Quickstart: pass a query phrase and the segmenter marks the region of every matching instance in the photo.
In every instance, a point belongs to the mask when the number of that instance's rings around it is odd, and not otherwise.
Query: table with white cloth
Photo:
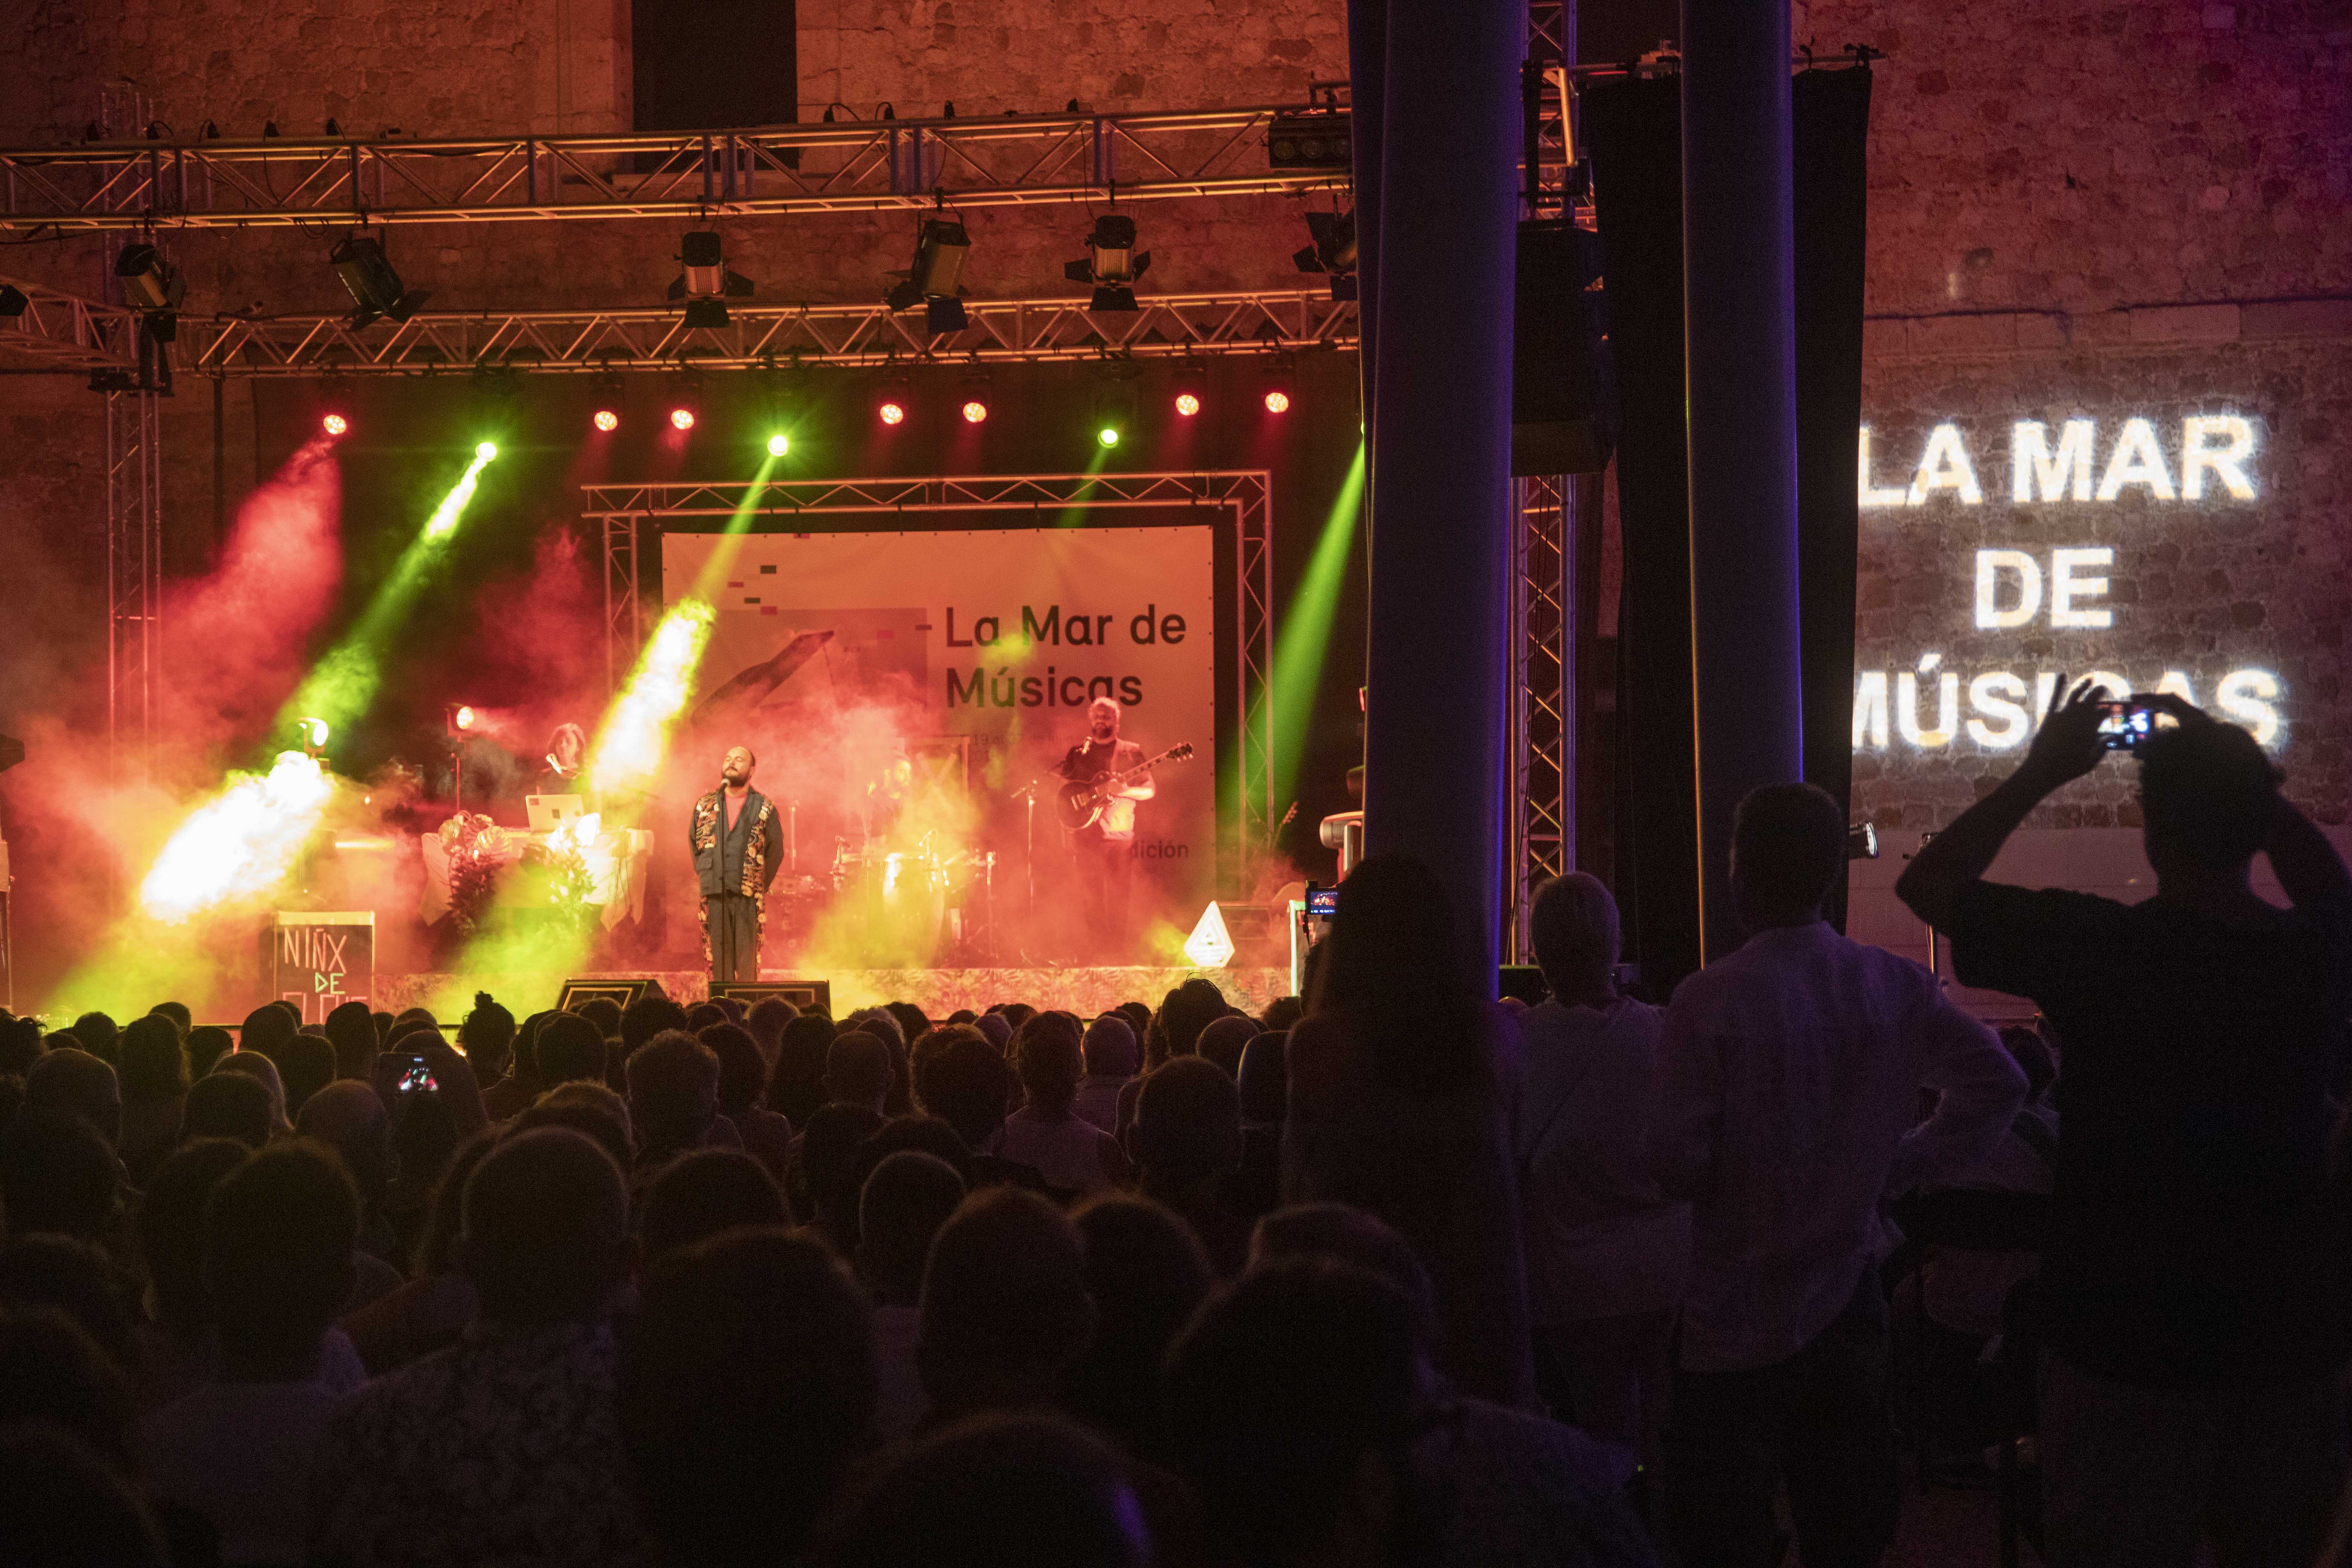
[[[588,843],[582,855],[592,889],[588,902],[596,909],[600,925],[608,931],[624,920],[641,921],[652,838],[649,829],[631,828],[601,832]],[[492,908],[536,908],[539,904],[529,893],[529,879],[506,875],[530,848],[546,847],[551,835],[506,828],[503,847],[490,858],[499,868],[490,899]],[[419,841],[425,873],[419,915],[428,927],[443,919],[450,908],[449,849],[438,834],[427,833]]]

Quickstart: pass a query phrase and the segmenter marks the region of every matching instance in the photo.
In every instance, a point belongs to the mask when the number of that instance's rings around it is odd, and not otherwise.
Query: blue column
[[[1367,850],[1417,855],[1444,885],[1464,947],[1460,958],[1482,995],[1493,994],[1505,851],[1503,755],[1510,481],[1508,473],[1518,131],[1517,70],[1527,27],[1524,7],[1499,0],[1397,0],[1387,8],[1384,89],[1359,79],[1355,98],[1381,91],[1377,299],[1370,300],[1377,412],[1370,432],[1372,475],[1366,803]]]
[[[1689,511],[1703,957],[1708,962],[1728,953],[1743,937],[1727,890],[1727,856],[1735,805],[1751,787],[1803,777],[1798,533],[1789,5],[1771,0],[1683,0],[1683,162]]]

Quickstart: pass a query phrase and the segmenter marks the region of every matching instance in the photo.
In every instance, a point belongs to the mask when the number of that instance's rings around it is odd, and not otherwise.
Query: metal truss
[[[1354,345],[1358,303],[1332,300],[1327,288],[1143,297],[1135,312],[1091,312],[1085,298],[964,301],[971,326],[956,333],[931,334],[922,310],[894,311],[882,303],[776,306],[729,305],[730,326],[690,330],[674,309],[415,315],[407,322],[353,330],[343,316],[181,318],[177,347],[183,368],[224,375],[429,374],[482,367],[550,373],[698,368],[726,370],[794,364],[874,365],[936,358],[961,363],[1091,360],[1114,354],[1144,357],[1278,352]]]
[[[514,221],[928,209],[939,203],[966,208],[1108,200],[1135,201],[1300,193],[1347,184],[1347,170],[1269,168],[1265,145],[1276,116],[1308,113],[1314,105],[1299,104],[1207,110],[889,120],[722,132],[423,140],[405,137],[110,142],[0,151],[0,228],[47,226],[70,230]]]
[[[0,276],[0,287],[12,288],[26,298],[25,309],[15,317],[0,316],[0,368],[62,372],[137,368],[137,315],[129,309],[95,300],[19,278]]]
[[[159,395],[153,389],[110,392],[105,396],[106,440],[106,523],[109,643],[108,721],[110,741],[116,748],[133,747],[142,761],[151,737],[154,676],[161,658],[161,466]]]
[[[1575,742],[1570,719],[1576,688],[1573,652],[1574,495],[1572,482],[1559,475],[1519,479],[1515,487],[1519,525],[1514,530],[1511,626],[1514,682],[1508,716],[1514,801],[1510,944],[1518,963],[1533,963],[1530,924],[1534,891],[1546,880],[1574,868],[1572,765]]]
[[[1044,519],[1077,508],[1118,510],[1212,508],[1229,510],[1233,531],[1234,612],[1240,635],[1234,696],[1240,725],[1238,813],[1219,836],[1227,888],[1245,888],[1274,828],[1272,704],[1261,699],[1272,688],[1275,633],[1271,574],[1271,472],[1265,470],[1215,470],[1181,473],[1070,474],[787,480],[674,481],[583,485],[583,519],[604,525],[608,679],[616,687],[645,636],[638,526],[647,521],[710,529],[736,517],[799,520],[813,515],[1029,512]]]

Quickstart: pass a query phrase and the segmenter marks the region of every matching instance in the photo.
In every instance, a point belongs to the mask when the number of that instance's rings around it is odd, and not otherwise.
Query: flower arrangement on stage
[[[458,931],[469,937],[476,933],[489,905],[498,867],[514,855],[509,836],[486,815],[458,813],[445,820],[438,832],[447,854],[450,916]]]
[[[584,935],[594,922],[594,880],[586,860],[586,852],[602,829],[599,816],[592,814],[568,824],[558,824],[532,855],[542,869],[548,900],[555,923],[565,931]]]

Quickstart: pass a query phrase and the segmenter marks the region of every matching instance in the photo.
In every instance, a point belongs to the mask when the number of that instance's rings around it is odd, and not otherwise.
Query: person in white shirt
[[[1881,1399],[1887,1356],[1886,1305],[1874,1267],[1892,1247],[1879,1216],[1882,1202],[1923,1180],[1962,1173],[1991,1152],[2025,1097],[2026,1079],[1990,1030],[1953,1006],[1924,967],[1842,936],[1822,921],[1821,906],[1843,861],[1847,823],[1835,802],[1811,784],[1778,784],[1752,791],[1735,817],[1729,880],[1748,942],[1682,983],[1667,1012],[1651,1161],[1664,1192],[1692,1200],[1694,1252],[1664,1452],[1668,1524],[1684,1561],[1735,1568],[1774,1563],[1781,1546],[1773,1498],[1785,1480],[1801,1557],[1810,1568],[1868,1568],[1892,1542],[1897,1511],[1896,1455]],[[1921,1087],[1941,1091],[1934,1115],[1916,1121]]]
[[[219,1532],[223,1562],[295,1563],[306,1560],[310,1487],[330,1416],[343,1395],[320,1379],[322,1338],[352,1290],[360,1209],[356,1187],[329,1148],[307,1140],[283,1140],[247,1158],[215,1187],[206,1209],[204,1270],[219,1349],[219,1374],[152,1415],[142,1435],[142,1470],[151,1495],[204,1516]]]
[[[1022,1025],[1013,1042],[1013,1060],[1027,1101],[1005,1119],[990,1152],[999,1158],[1036,1168],[1051,1191],[1066,1198],[1098,1193],[1124,1184],[1130,1174],[1129,1162],[1117,1141],[1100,1127],[1073,1112],[1073,1102],[1081,1079],[1081,1046],[1076,1026],[1061,1016],[1042,1014]]]
[[[860,1236],[855,1260],[856,1275],[874,1302],[877,1378],[877,1430],[885,1440],[908,1438],[929,1405],[914,1360],[922,1275],[931,1239],[965,1196],[964,1182],[952,1166],[930,1153],[903,1149],[884,1158],[866,1179],[859,1200]]]
[[[1520,1020],[1521,1075],[1513,1114],[1512,1148],[1517,1164],[1532,1319],[1540,1364],[1563,1385],[1570,1419],[1591,1435],[1634,1451],[1654,1474],[1658,1464],[1670,1377],[1668,1345],[1690,1267],[1690,1207],[1663,1195],[1648,1166],[1648,1139],[1658,1096],[1656,1068],[1663,1012],[1618,992],[1612,979],[1620,951],[1619,911],[1600,880],[1579,871],[1548,882],[1536,895],[1531,920],[1534,950],[1551,995]]]

